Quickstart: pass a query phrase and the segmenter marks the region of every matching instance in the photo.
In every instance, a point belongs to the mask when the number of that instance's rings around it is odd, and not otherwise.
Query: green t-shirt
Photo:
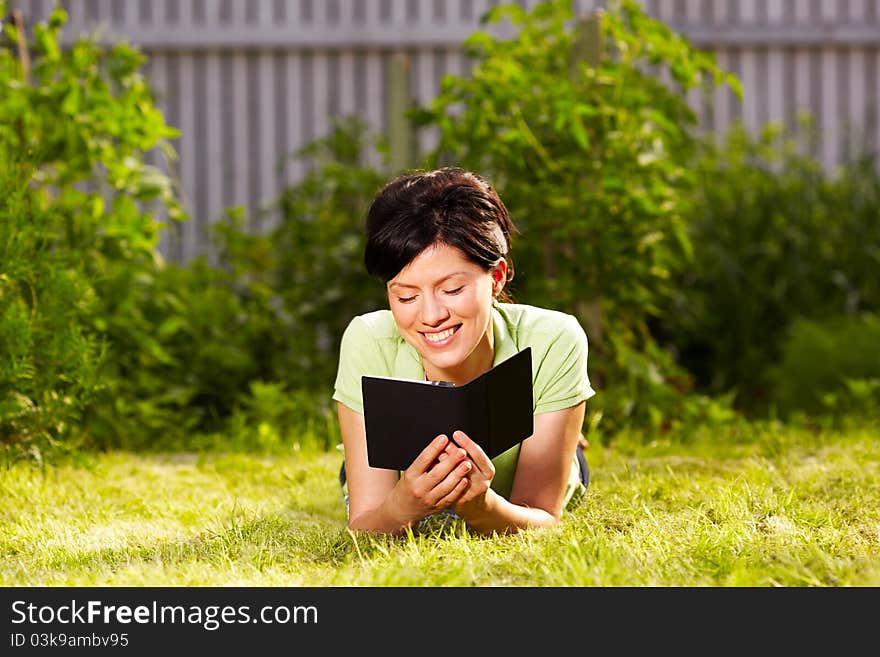
[[[535,414],[559,410],[573,406],[593,396],[595,392],[591,386],[587,371],[588,344],[586,334],[575,317],[561,312],[528,305],[497,303],[493,310],[494,366],[527,347],[532,348],[533,400]],[[342,336],[338,368],[333,399],[363,414],[361,376],[368,375],[424,380],[425,374],[418,352],[400,336],[391,310],[379,310],[353,318]],[[510,494],[519,453],[518,445],[492,459],[496,472],[491,488],[508,499]],[[566,493],[566,504],[582,491],[578,463],[575,457]]]

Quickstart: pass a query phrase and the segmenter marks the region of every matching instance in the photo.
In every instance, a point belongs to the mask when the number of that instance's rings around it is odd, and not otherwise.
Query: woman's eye
[[[398,301],[401,303],[410,303],[415,300],[415,296],[411,296],[409,297],[398,297]]]
[[[463,289],[464,285],[459,287],[451,290],[446,290],[444,291],[446,294],[453,295],[459,294]]]

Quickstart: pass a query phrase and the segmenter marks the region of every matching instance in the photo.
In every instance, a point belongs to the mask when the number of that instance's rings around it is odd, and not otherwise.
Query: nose
[[[423,324],[434,327],[438,326],[448,319],[450,315],[448,308],[444,305],[443,300],[434,294],[425,294],[421,306],[421,320]]]

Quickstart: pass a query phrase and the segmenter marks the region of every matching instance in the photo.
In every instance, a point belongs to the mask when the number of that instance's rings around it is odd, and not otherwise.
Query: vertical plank
[[[313,135],[317,138],[325,136],[328,132],[330,126],[329,117],[329,77],[328,73],[329,65],[329,55],[325,50],[315,51],[312,59],[313,69],[313,95],[311,99],[313,106]]]
[[[848,16],[845,18],[847,23],[861,25],[868,21],[867,3],[871,2],[877,4],[876,0],[849,0],[848,11]]]
[[[182,33],[190,33],[197,28],[194,17],[194,8],[193,4],[194,0],[187,0],[189,1],[177,3],[177,20],[175,28]]]
[[[870,119],[868,90],[868,62],[870,50],[864,46],[854,46],[848,49],[848,67],[842,76],[844,84],[840,92],[848,98],[849,151],[852,156],[859,156],[872,150],[872,138],[869,126]],[[862,25],[869,21],[866,0],[850,0],[845,21],[851,24]]]
[[[767,24],[772,25],[776,25],[783,22],[785,16],[786,4],[790,4],[791,0],[765,0],[766,4]]]
[[[807,25],[810,23],[811,7],[811,0],[793,0],[794,4],[794,21],[796,26],[803,25]]]
[[[729,4],[728,0],[712,0],[712,12],[715,25],[724,25],[728,23]]]
[[[264,49],[257,55],[258,93],[258,134],[259,144],[258,155],[260,164],[259,177],[256,182],[256,198],[258,207],[267,208],[274,202],[280,181],[276,148],[277,137],[275,129],[275,114],[281,109],[274,80],[274,70],[272,52]],[[266,209],[262,222],[262,227],[265,231],[277,224],[277,214],[272,210]],[[271,6],[265,3],[263,9],[271,10]],[[270,14],[269,10],[264,13]]]
[[[739,8],[739,16],[740,22],[746,25],[752,26],[759,22],[758,13],[758,8],[755,0],[740,0],[737,4]],[[765,0],[761,0],[761,2],[765,2]]]
[[[191,206],[184,187],[182,163],[185,153],[185,142],[183,136],[183,127],[181,104],[181,85],[179,63],[177,56],[172,53],[164,58],[164,66],[167,83],[166,87],[168,96],[167,107],[167,120],[168,124],[178,129],[180,136],[172,142],[176,153],[176,159],[172,162],[168,162],[168,172],[178,186],[181,206],[184,212],[190,213]],[[183,233],[185,224],[173,223],[171,232],[170,249],[171,258],[176,262],[183,262],[184,258],[183,246],[184,242],[184,237]]]
[[[181,255],[183,262],[188,262],[196,255],[199,247],[198,218],[194,202],[196,198],[195,181],[196,183],[195,130],[196,121],[194,96],[192,92],[194,83],[193,60],[190,54],[177,54],[173,55],[179,72],[179,95],[178,100],[180,108],[180,180],[184,206],[191,218],[182,225]]]
[[[258,69],[258,63],[259,52],[246,52],[246,85],[245,89],[246,105],[247,144],[245,170],[247,179],[245,204],[251,218],[251,227],[254,232],[262,232],[262,218],[259,207],[260,203],[259,194],[260,179],[265,175],[261,153],[261,144],[260,135],[262,127],[260,119],[261,105],[261,96],[260,79]]]
[[[285,160],[285,184],[292,184],[300,179],[302,174],[300,161],[294,154],[302,143],[302,116],[301,109],[303,105],[301,72],[302,58],[298,51],[287,52],[284,62],[284,70],[286,97],[285,101],[286,127],[286,140],[284,144]]]
[[[388,66],[388,92],[387,107],[389,125],[388,134],[390,153],[390,163],[392,172],[396,173],[412,165],[414,145],[411,124],[405,113],[411,108],[410,73],[412,65],[410,56],[406,53],[398,52],[392,54]]]
[[[206,161],[202,163],[206,170],[207,199],[203,214],[206,222],[211,223],[216,221],[221,217],[223,210],[224,163],[222,113],[223,102],[221,69],[222,63],[220,53],[212,50],[206,54],[205,71],[205,103],[207,110],[205,118],[206,124]]]
[[[241,51],[236,51],[231,54],[231,73],[232,103],[230,107],[230,116],[231,134],[227,136],[231,144],[231,157],[229,163],[232,174],[231,185],[232,197],[229,205],[248,207],[248,142],[249,130],[247,86],[247,55]],[[235,3],[242,8],[244,3]]]
[[[385,100],[383,86],[383,62],[379,50],[369,50],[365,65],[365,73],[367,96],[367,102],[364,114],[368,128],[371,132],[378,133],[382,131],[385,112]],[[382,156],[372,149],[368,154],[367,161],[371,166],[380,167],[382,163]]]
[[[703,14],[704,4],[703,0],[686,0],[684,11],[685,13],[683,23],[689,27],[703,25],[706,21]]]
[[[759,104],[762,99],[762,94],[758,86],[758,71],[759,65],[757,53],[752,49],[742,49],[740,53],[740,74],[744,91],[742,106],[742,121],[749,132],[755,134],[760,129],[759,122]]]
[[[208,232],[209,220],[205,215],[208,190],[208,150],[207,115],[211,112],[206,102],[207,93],[206,58],[204,51],[188,53],[184,56],[193,59],[193,74],[191,94],[193,98],[193,143],[191,157],[193,164],[193,211],[191,220],[196,226],[196,252],[200,254],[207,253],[210,245]]]
[[[154,95],[154,103],[168,123],[167,82],[165,60],[164,54],[158,53],[150,58],[148,69],[149,85]],[[158,250],[166,260],[173,260],[172,252],[173,230],[168,224],[168,218],[165,212],[156,212],[156,218],[166,226],[159,234]],[[149,158],[150,163],[168,176],[169,172],[168,165],[161,153],[154,149]]]
[[[341,117],[350,116],[356,114],[355,87],[355,61],[356,57],[354,52],[351,48],[345,47],[339,51],[339,77],[337,81],[339,102],[338,113]]]
[[[415,52],[416,83],[413,96],[415,103],[424,108],[439,91],[439,80],[436,74],[436,54],[430,50],[425,49]],[[434,148],[439,137],[436,129],[419,131],[417,142],[414,146],[414,155],[417,160],[425,153]]]
[[[833,24],[837,23],[838,17],[838,13],[842,7],[842,3],[837,0],[821,0],[821,22],[829,24]]]
[[[820,127],[822,140],[821,149],[821,160],[826,170],[830,171],[838,159],[841,143],[841,114],[839,110],[839,100],[835,92],[838,87],[837,82],[837,58],[835,49],[829,46],[824,46],[821,51],[821,82],[822,86]]]
[[[774,45],[767,48],[766,60],[767,72],[766,105],[766,117],[768,121],[781,124],[785,122],[786,112],[786,99],[783,91],[785,87],[784,64],[785,54],[782,47]]]
[[[816,82],[812,74],[810,50],[804,47],[794,49],[793,54],[795,74],[795,86],[794,107],[795,125],[798,129],[799,139],[801,143],[800,153],[807,154],[812,150],[807,140],[808,136],[799,127],[804,120],[814,121],[816,117],[812,109],[813,87]]]

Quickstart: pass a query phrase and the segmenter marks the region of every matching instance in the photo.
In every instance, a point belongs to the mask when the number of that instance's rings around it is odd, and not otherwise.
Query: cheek
[[[492,299],[491,288],[486,289],[480,287],[464,298],[458,297],[454,305],[457,315],[464,317],[479,317],[489,312]]]
[[[391,303],[390,306],[391,311],[394,318],[399,327],[404,328],[411,324],[415,318],[414,304],[409,305],[397,303]]]

